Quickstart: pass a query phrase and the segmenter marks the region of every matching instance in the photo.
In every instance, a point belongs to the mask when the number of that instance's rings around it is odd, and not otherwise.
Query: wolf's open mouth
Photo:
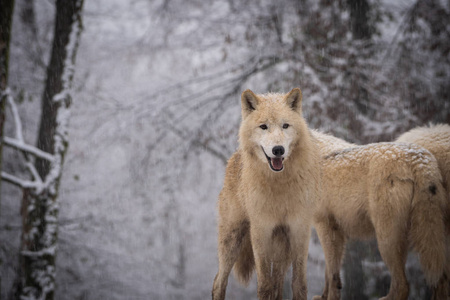
[[[263,147],[261,147],[269,163],[270,168],[274,171],[277,172],[282,171],[284,167],[283,164],[283,162],[284,158],[278,157],[270,158],[272,157],[267,156],[267,155],[264,150]]]

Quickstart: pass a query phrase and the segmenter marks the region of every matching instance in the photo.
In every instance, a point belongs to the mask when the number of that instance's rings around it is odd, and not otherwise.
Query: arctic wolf
[[[301,103],[302,97],[301,90],[297,88],[286,94],[269,94],[257,95],[249,90],[244,91],[241,96],[242,120],[239,132],[239,148],[228,161],[223,188],[219,196],[218,245],[219,270],[214,280],[212,295],[213,300],[224,299],[229,274],[233,266],[238,279],[244,284],[248,283],[255,267],[257,275],[257,293],[259,299],[282,299],[282,287],[285,274],[289,266],[293,264],[293,276],[292,281],[293,299],[307,299],[306,268],[312,213],[317,197],[320,172],[318,150],[312,140],[310,132],[302,115]]]
[[[405,265],[409,244],[417,251],[427,281],[430,286],[436,286],[443,273],[443,266],[445,261],[444,228],[443,212],[445,201],[445,197],[440,174],[434,156],[425,149],[413,144],[379,143],[362,146],[352,145],[340,139],[318,132],[312,132],[313,136],[317,139],[322,156],[322,196],[314,217],[314,224],[324,251],[326,262],[326,285],[322,296],[315,296],[313,300],[324,299],[340,299],[341,282],[339,272],[347,238],[358,239],[376,237],[380,253],[391,275],[391,283],[388,295],[381,299],[392,300],[407,300],[409,292],[409,287],[405,274]]]
[[[446,293],[450,298],[450,126],[446,124],[440,124],[438,125],[432,125],[428,127],[419,127],[411,130],[401,136],[396,140],[399,142],[413,143],[423,147],[432,153],[436,159],[443,178],[444,188],[446,189],[447,199],[447,206],[445,219],[447,238],[447,260],[445,269],[447,280],[447,286],[446,284],[447,291],[442,291],[442,293]]]

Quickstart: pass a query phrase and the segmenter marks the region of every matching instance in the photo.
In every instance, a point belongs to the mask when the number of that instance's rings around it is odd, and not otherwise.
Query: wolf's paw
[[[393,300],[396,298],[391,297],[388,295],[386,296],[378,299],[381,300]],[[406,297],[405,299],[407,299]]]
[[[326,299],[322,296],[317,295],[313,297],[312,300],[324,300]]]

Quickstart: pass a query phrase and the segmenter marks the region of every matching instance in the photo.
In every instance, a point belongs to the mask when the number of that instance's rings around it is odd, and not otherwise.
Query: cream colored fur
[[[233,266],[238,279],[245,285],[251,277],[252,273],[256,267],[259,299],[281,299],[284,277],[289,266],[293,264],[293,277],[292,281],[293,299],[306,299],[307,294],[306,275],[306,266],[312,214],[317,199],[320,174],[318,150],[312,140],[305,121],[302,116],[301,103],[302,98],[300,89],[294,89],[288,94],[272,94],[256,95],[247,89],[242,95],[242,120],[239,132],[239,148],[228,161],[223,188],[219,196],[218,245],[219,269],[213,284],[212,296],[214,300],[224,299],[229,274]],[[276,172],[270,168],[267,156],[273,157],[271,146],[284,145],[285,151],[282,172]],[[262,129],[261,125],[266,125],[267,129]]]
[[[323,196],[317,208],[313,222],[324,250],[326,262],[326,284],[323,295],[313,299],[340,299],[341,282],[339,273],[346,242],[349,238],[360,239],[376,237],[381,255],[391,274],[391,284],[389,294],[381,299],[398,300],[408,299],[409,289],[404,270],[409,243],[418,252],[423,271],[429,284],[435,286],[443,274],[443,265],[445,260],[443,212],[444,202],[444,192],[436,160],[430,152],[418,146],[392,143],[381,143],[357,146],[329,135],[314,131],[313,135],[320,147],[322,158],[322,180]]]
[[[431,125],[427,127],[417,127],[401,135],[397,140],[398,142],[413,143],[423,147],[432,153],[435,157],[438,163],[439,168],[443,178],[443,183],[446,190],[447,197],[446,222],[447,244],[447,255],[446,270],[447,286],[446,284],[448,298],[450,299],[450,126],[447,124],[439,124],[437,125]]]

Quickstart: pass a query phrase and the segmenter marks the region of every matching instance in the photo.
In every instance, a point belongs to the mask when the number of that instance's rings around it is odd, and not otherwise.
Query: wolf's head
[[[299,144],[302,135],[308,134],[306,124],[302,116],[301,104],[302,100],[302,94],[300,89],[296,88],[287,94],[272,94],[256,95],[250,90],[244,91],[241,96],[242,112],[242,121],[240,129],[240,146],[244,151],[252,156],[256,156],[260,161],[268,165],[272,171],[279,172],[283,170],[288,159]]]

